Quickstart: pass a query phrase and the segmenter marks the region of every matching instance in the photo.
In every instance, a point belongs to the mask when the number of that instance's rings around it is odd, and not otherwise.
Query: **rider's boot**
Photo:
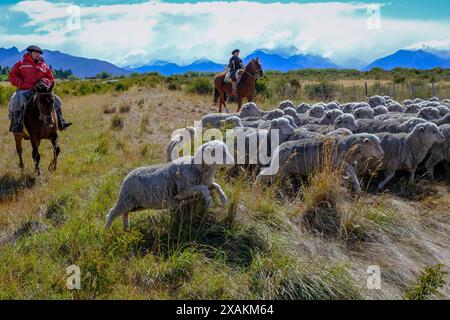
[[[63,131],[70,127],[73,124],[70,122],[66,122],[63,117],[61,109],[59,108],[60,109],[56,109],[56,111],[58,118],[58,127],[60,131]]]
[[[17,133],[22,133],[23,131],[23,119],[22,114],[23,112],[19,110],[20,111],[14,111],[12,115],[11,122],[10,131],[16,134]]]

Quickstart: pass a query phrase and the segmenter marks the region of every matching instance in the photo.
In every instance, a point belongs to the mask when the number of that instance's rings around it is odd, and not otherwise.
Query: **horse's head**
[[[43,121],[45,126],[49,128],[52,128],[56,126],[55,110],[54,106],[55,100],[54,96],[52,92],[54,86],[53,83],[51,87],[47,88],[36,86],[35,102],[36,104],[37,110],[39,114],[39,119]]]
[[[252,59],[253,71],[255,75],[262,77],[264,76],[264,73],[262,68],[262,64],[259,58],[257,57]]]

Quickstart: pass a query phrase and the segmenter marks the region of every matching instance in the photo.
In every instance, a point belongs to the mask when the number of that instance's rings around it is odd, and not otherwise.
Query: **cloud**
[[[33,42],[50,49],[56,49],[74,54],[104,59],[120,65],[141,64],[157,58],[179,62],[188,62],[200,57],[206,57],[219,61],[226,60],[231,50],[238,46],[244,54],[258,48],[296,47],[300,52],[311,52],[326,56],[338,63],[346,64],[355,59],[367,62],[401,48],[420,42],[433,42],[437,33],[443,38],[450,38],[450,22],[399,20],[384,18],[381,7],[381,29],[368,29],[368,21],[378,18],[372,9],[368,10],[367,4],[357,3],[284,3],[226,2],[170,3],[152,1],[141,3],[81,7],[81,29],[68,28],[67,20],[77,18],[70,14],[67,4],[44,1],[23,1],[13,6],[8,10],[26,15],[26,21],[17,26],[18,33],[12,34],[0,34],[0,43],[23,47]],[[25,34],[20,32],[22,27],[25,31],[32,27],[35,33]]]

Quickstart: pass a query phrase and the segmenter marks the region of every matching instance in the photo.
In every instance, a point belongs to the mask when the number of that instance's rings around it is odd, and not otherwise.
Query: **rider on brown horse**
[[[232,51],[232,57],[230,58],[228,66],[230,70],[230,76],[232,83],[233,91],[233,95],[236,95],[237,91],[237,84],[238,80],[237,77],[237,73],[239,70],[243,70],[245,67],[242,61],[239,57],[240,51],[239,49],[236,49]]]
[[[16,63],[10,73],[9,80],[13,86],[17,86],[17,90],[11,97],[9,105],[9,116],[11,120],[11,125],[10,130],[14,133],[22,133],[23,129],[24,113],[26,105],[30,102],[34,95],[36,88],[51,88],[55,83],[52,71],[46,64],[42,56],[43,50],[36,46],[30,46],[26,49],[28,53],[24,55],[23,60]],[[54,95],[54,106],[58,118],[60,130],[66,130],[72,123],[65,121],[62,115],[61,108],[61,100],[58,96]]]

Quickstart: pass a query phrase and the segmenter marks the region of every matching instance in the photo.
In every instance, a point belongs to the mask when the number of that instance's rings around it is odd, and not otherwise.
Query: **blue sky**
[[[104,59],[122,66],[143,64],[155,59],[162,59],[184,64],[205,56],[217,61],[225,61],[231,49],[239,47],[245,55],[258,48],[288,48],[291,53],[305,52],[320,54],[346,66],[361,65],[402,48],[417,48],[429,46],[441,49],[450,49],[450,1],[444,0],[425,1],[415,0],[369,1],[269,1],[190,1],[168,0],[164,1],[86,0],[53,0],[21,1],[1,0],[0,5],[0,47],[16,46],[22,50],[28,43],[36,43],[46,48],[94,58]],[[71,5],[81,6],[79,19],[77,11]]]

